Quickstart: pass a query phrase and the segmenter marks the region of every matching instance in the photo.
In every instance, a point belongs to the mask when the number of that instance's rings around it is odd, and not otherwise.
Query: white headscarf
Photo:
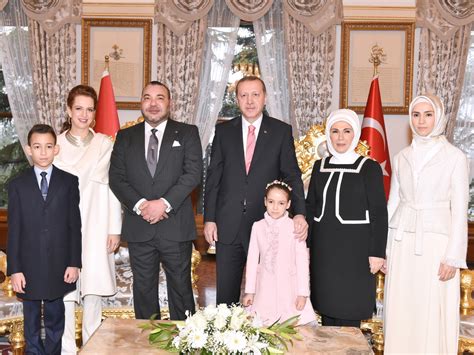
[[[418,187],[420,173],[424,167],[437,153],[443,146],[443,141],[445,140],[444,131],[447,124],[447,119],[444,113],[444,106],[439,97],[432,95],[421,95],[414,98],[411,103],[409,109],[409,122],[413,135],[413,139],[411,145],[414,153],[412,162],[413,164],[413,176],[415,187]],[[433,108],[435,121],[433,129],[427,136],[420,136],[415,129],[412,120],[412,113],[415,105],[422,102],[430,104]]]
[[[332,156],[331,163],[338,164],[351,164],[355,162],[360,155],[355,152],[361,133],[361,128],[360,121],[357,115],[354,111],[347,109],[340,109],[332,112],[327,119],[326,122],[325,132],[327,145],[329,151]],[[354,137],[347,151],[343,153],[338,153],[332,144],[330,137],[330,131],[332,127],[335,123],[342,121],[348,123],[352,128],[354,132]]]
[[[409,107],[409,121],[412,132],[414,137],[420,137],[423,139],[427,139],[440,136],[444,134],[444,131],[447,124],[447,119],[444,112],[444,106],[441,100],[437,96],[431,95],[421,95],[414,98],[411,103]],[[412,113],[415,105],[422,102],[425,102],[431,105],[433,108],[435,119],[435,123],[432,132],[425,137],[420,136],[416,131],[413,125],[412,118]]]

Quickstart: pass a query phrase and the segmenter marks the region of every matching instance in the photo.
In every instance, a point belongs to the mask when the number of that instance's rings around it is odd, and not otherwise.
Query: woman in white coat
[[[468,165],[466,155],[449,143],[443,134],[447,123],[442,102],[435,96],[425,95],[414,98],[409,108],[410,122],[413,138],[412,144],[395,156],[388,208],[389,214],[389,236],[387,251],[384,318],[385,346],[385,354],[411,353],[456,354],[459,328],[459,268],[466,268],[468,185]]]
[[[75,337],[75,303],[82,300],[83,306],[82,335],[84,344],[100,324],[102,308],[102,296],[109,296],[116,293],[115,265],[113,253],[120,243],[121,223],[121,205],[109,188],[108,179],[108,172],[113,142],[108,136],[95,132],[90,128],[94,123],[97,95],[93,88],[85,85],[78,85],[70,91],[67,100],[67,107],[68,119],[63,128],[63,133],[58,136],[59,153],[55,159],[54,164],[58,167],[79,177],[80,201],[80,208],[82,223],[82,267],[77,291],[65,296],[65,304],[66,314],[62,348],[62,354],[72,354],[76,352]]]

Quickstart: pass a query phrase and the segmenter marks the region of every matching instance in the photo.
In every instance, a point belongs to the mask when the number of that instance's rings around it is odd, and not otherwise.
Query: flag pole
[[[94,128],[96,132],[105,134],[114,139],[120,127],[119,119],[116,106],[115,97],[109,71],[110,57],[106,54],[104,58],[105,59],[104,64],[105,68],[101,78],[100,87],[98,95],[98,101],[96,111],[96,118],[95,116],[96,123]]]
[[[105,71],[109,72],[109,58],[111,58],[107,55],[105,55]]]

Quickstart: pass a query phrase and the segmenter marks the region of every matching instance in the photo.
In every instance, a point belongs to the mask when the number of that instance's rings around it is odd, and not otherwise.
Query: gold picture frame
[[[82,18],[82,83],[93,87],[99,91],[101,77],[105,67],[105,55],[109,55],[109,70],[114,91],[117,109],[140,109],[141,91],[145,84],[151,80],[151,42],[152,20],[145,19]]]
[[[395,23],[383,22],[344,22],[342,26],[340,96],[340,107],[351,109],[358,113],[364,113],[366,103],[372,78],[374,74],[373,65],[369,60],[372,48],[376,46],[383,49],[385,61],[378,67],[379,79],[383,110],[385,114],[407,114],[412,95],[414,43],[414,22],[399,22]]]

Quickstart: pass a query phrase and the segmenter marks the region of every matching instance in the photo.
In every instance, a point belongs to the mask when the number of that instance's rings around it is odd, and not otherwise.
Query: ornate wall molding
[[[417,0],[417,6],[416,19],[418,27],[424,27],[429,29],[435,33],[441,40],[446,41],[450,40],[457,31],[463,26],[473,22],[474,20],[474,3],[471,1],[449,0]]]

